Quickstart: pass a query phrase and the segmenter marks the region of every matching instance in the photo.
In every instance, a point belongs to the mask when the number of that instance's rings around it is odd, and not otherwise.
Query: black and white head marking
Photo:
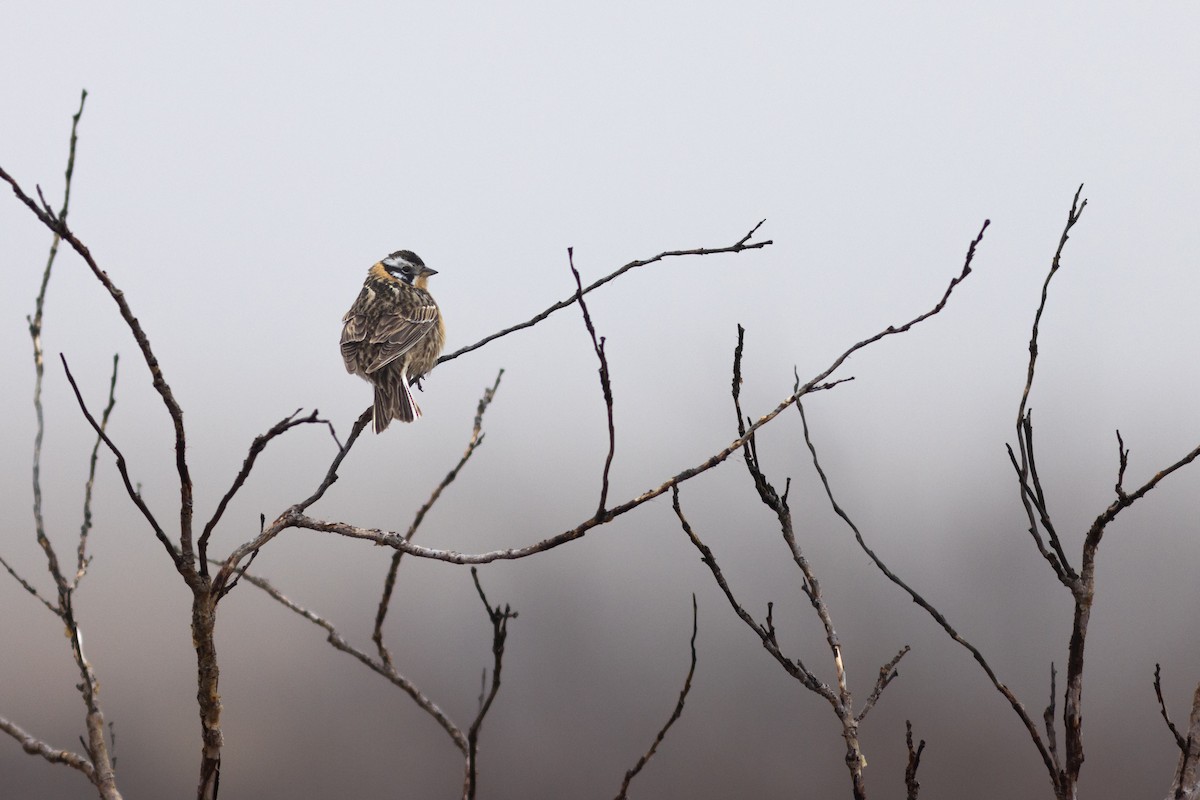
[[[381,261],[387,272],[399,280],[411,285],[420,274],[429,274],[433,272],[427,268],[421,258],[411,251],[407,250],[400,250],[392,253]]]

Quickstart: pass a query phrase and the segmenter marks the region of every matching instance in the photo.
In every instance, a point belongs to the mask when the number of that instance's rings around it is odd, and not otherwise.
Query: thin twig
[[[248,454],[231,487],[222,498],[212,516],[206,524],[198,541],[198,549],[200,560],[200,575],[208,576],[207,550],[209,538],[227,508],[228,504],[247,480],[258,456],[274,438],[280,436],[295,427],[306,424],[319,424],[329,422],[318,417],[318,412],[315,408],[308,417],[296,418],[302,409],[297,410],[274,425],[266,432],[256,437],[250,446]]]
[[[762,503],[775,514],[783,538],[802,577],[802,588],[821,622],[834,665],[837,690],[836,699],[825,695],[842,725],[842,734],[846,748],[845,760],[851,776],[853,795],[857,800],[866,800],[866,790],[863,769],[866,763],[858,733],[859,720],[869,711],[894,674],[894,666],[908,649],[902,650],[892,663],[882,670],[874,692],[859,716],[855,717],[853,699],[847,678],[841,642],[834,626],[832,616],[823,596],[820,582],[811,564],[802,551],[795,535],[793,519],[786,497],[790,488],[790,479],[782,496],[772,485],[761,468],[756,439],[751,435],[744,449],[744,462]],[[738,338],[733,360],[732,399],[739,433],[745,435],[746,425],[740,402],[740,393],[742,381],[741,364],[744,346],[744,329],[738,324]],[[799,391],[799,378],[795,389]]]
[[[135,339],[151,374],[153,386],[161,398],[174,426],[176,465],[180,483],[180,540],[181,556],[172,557],[178,567],[192,558],[192,543],[193,487],[186,458],[186,438],[183,422],[183,412],[165,378],[145,332],[126,300],[124,294],[99,266],[88,249],[67,226],[65,218],[41,207],[24,192],[17,181],[0,167],[0,178],[9,183],[14,193],[38,218],[44,225],[70,244],[83,259],[116,303],[122,317]]]
[[[586,304],[580,274],[573,264],[573,248],[568,248],[569,265],[577,287],[576,299],[581,309],[584,322],[592,341],[594,351],[599,361],[599,377],[604,401],[606,406],[609,446],[602,474],[602,483],[599,503],[596,514],[599,519],[605,512],[609,487],[609,474],[615,451],[615,433],[613,411],[613,395],[611,387],[609,368],[605,352],[605,337],[598,337]]]
[[[467,752],[467,741],[462,732],[436,704],[426,696],[408,679],[391,667],[373,658],[365,652],[348,643],[331,622],[291,600],[266,579],[243,571],[240,577],[266,593],[280,604],[324,630],[327,635],[327,641],[336,649],[351,655],[373,671],[382,676],[408,694],[448,735],[464,756]],[[213,564],[221,563],[214,560]]]
[[[482,429],[483,418],[498,389],[504,370],[500,369],[492,386],[485,389],[477,405],[471,436],[462,456],[457,463],[446,475],[417,512],[411,525],[405,535],[406,540],[411,541],[426,515],[440,497],[442,493],[457,477],[477,448],[483,443],[485,434]],[[383,643],[383,635],[382,628],[388,612],[397,574],[403,551],[396,551],[392,557],[377,612],[372,637],[384,662],[391,663],[391,655]]]
[[[61,616],[60,609],[44,597],[42,595],[37,588],[24,578],[0,555],[0,565],[34,597],[40,602],[49,610],[57,616]]]
[[[788,673],[798,680],[807,688],[835,704],[838,696],[811,672],[799,659],[793,660],[785,656],[779,648],[769,610],[768,622],[765,626],[757,622],[735,597],[711,550],[698,536],[684,515],[679,498],[679,491],[676,486],[672,491],[672,505],[683,531],[701,554],[703,563],[710,569],[717,583],[735,612],[760,639],[764,647]]]
[[[1161,685],[1161,664],[1156,663],[1153,685],[1161,714],[1179,749],[1186,754],[1188,749],[1188,742],[1185,738],[1178,730],[1170,718],[1166,708]]]
[[[906,796],[907,800],[918,800],[920,785],[917,779],[917,774],[922,754],[927,742],[922,739],[917,747],[913,747],[912,725],[910,720],[906,720],[906,741],[908,756],[905,774]]]
[[[77,551],[77,564],[76,573],[72,582],[72,588],[77,587],[84,575],[90,560],[86,552],[88,536],[92,527],[92,498],[99,450],[102,440],[98,435],[90,453],[88,475],[85,487],[81,527]],[[115,403],[115,390],[118,374],[119,354],[113,354],[113,367],[110,382],[108,400],[100,418],[100,430],[106,431]]]
[[[106,445],[116,458],[116,465],[128,495],[147,521],[177,567],[180,565],[180,555],[168,538],[130,479],[125,458],[88,409],[77,384],[71,372],[65,357],[60,354],[64,370],[83,414],[98,436]]]
[[[212,579],[213,590],[219,599],[225,596],[232,586],[231,580],[242,560],[257,552],[283,529],[279,524],[279,520],[294,515],[303,515],[303,511],[320,500],[338,478],[337,470],[356,442],[364,429],[372,418],[373,410],[369,406],[357,418],[346,441],[339,449],[320,484],[309,497],[290,507],[270,526],[260,531],[258,536],[235,549],[222,563],[220,569]]]
[[[680,717],[683,711],[686,698],[690,690],[697,662],[696,640],[698,631],[698,605],[694,592],[692,596],[693,616],[693,623],[690,644],[691,659],[688,673],[674,709],[664,726],[660,729],[650,747],[639,759],[635,766],[626,772],[616,800],[626,800],[630,783],[654,755],[671,727]]]
[[[1124,481],[1130,453],[1129,449],[1125,448],[1123,439],[1118,428],[1116,434],[1118,446],[1118,475],[1115,487],[1115,493],[1120,498],[1127,497],[1124,488]]]
[[[726,253],[734,253],[766,247],[773,244],[772,240],[752,243],[748,242],[766,220],[762,220],[737,242],[731,246],[715,248],[701,248],[665,251],[647,259],[631,261],[615,271],[591,284],[583,290],[583,294],[587,294],[633,269],[649,265],[668,258],[686,256],[699,256]],[[492,334],[473,344],[439,358],[438,364],[451,360],[484,346],[490,342],[514,332],[536,325],[554,313],[576,303],[577,295],[573,294],[568,298],[558,302],[526,321],[512,326]]]
[[[44,375],[44,355],[42,336],[45,303],[53,266],[55,262],[61,238],[56,232],[52,239],[32,317],[27,317],[28,328],[32,344],[35,369],[35,379],[33,400],[36,422],[32,468],[33,509],[36,540],[46,556],[48,569],[60,590],[66,583],[59,566],[56,554],[46,532],[43,511],[42,490],[40,476],[44,434],[44,412],[41,398]],[[56,216],[64,220],[68,212],[78,136],[78,125],[82,115],[87,93],[82,90],[79,109],[73,117],[65,178],[63,205]],[[28,590],[29,584],[17,577]]]
[[[77,550],[77,569],[69,580],[60,568],[56,554],[45,529],[40,474],[44,429],[44,417],[41,397],[44,374],[44,353],[41,339],[46,296],[60,238],[59,232],[55,231],[33,315],[28,321],[34,353],[35,377],[34,403],[37,422],[32,468],[36,538],[46,556],[48,569],[56,587],[57,603],[52,605],[5,562],[4,566],[28,590],[58,616],[64,626],[81,679],[77,687],[86,708],[85,725],[88,739],[80,738],[88,758],[53,748],[26,733],[14,724],[4,721],[4,730],[19,740],[26,751],[56,763],[64,763],[83,771],[104,800],[119,800],[121,796],[115,782],[114,766],[105,738],[104,717],[97,698],[99,687],[95,673],[84,653],[81,632],[74,613],[73,594],[87,566],[86,544],[91,525],[91,498],[98,444],[93,447],[83,509],[83,518]],[[43,212],[57,225],[65,227],[78,135],[78,127],[86,97],[83,90],[79,109],[73,117],[63,207],[55,215],[38,186]],[[102,437],[115,401],[116,361],[110,385],[108,402],[98,430]]]
[[[996,688],[1009,702],[1025,726],[1051,775],[1057,775],[1056,761],[1043,742],[1035,724],[1021,703],[1009,687],[1000,681],[982,652],[957,632],[944,615],[892,571],[866,543],[859,528],[836,501],[828,477],[820,463],[815,446],[812,441],[803,405],[797,404],[801,416],[804,439],[810,451],[812,462],[833,510],[852,531],[859,546],[888,579],[908,594],[912,600],[929,614],[951,638],[969,651]]]
[[[898,663],[912,648],[906,644],[892,659],[881,667],[875,686],[862,708],[855,718],[860,724],[877,702],[883,691],[893,680],[899,677],[897,669]]]
[[[1058,752],[1055,722],[1056,693],[1056,666],[1052,661],[1051,665],[1049,702],[1043,714],[1043,721],[1045,726],[1047,746],[1055,762],[1058,763],[1059,756]]]
[[[1040,301],[1034,317],[1029,345],[1029,357],[1026,380],[1019,405],[1016,425],[1020,458],[1017,466],[1022,500],[1030,525],[1030,531],[1040,552],[1064,583],[1068,584],[1078,576],[1068,561],[1056,531],[1051,523],[1040,481],[1037,476],[1033,449],[1031,417],[1027,410],[1039,352],[1038,339],[1041,319],[1047,302],[1050,282],[1061,266],[1061,257],[1071,230],[1078,221],[1087,205],[1087,199],[1080,200],[1083,183],[1077,190],[1048,273],[1043,283]],[[1038,531],[1039,522],[1045,529],[1053,550],[1053,557],[1046,548]]]
[[[471,573],[473,581],[493,628],[493,640],[492,647],[493,657],[492,680],[485,698],[481,695],[480,707],[467,733],[468,751],[464,782],[464,800],[474,800],[478,783],[478,742],[482,724],[493,703],[501,685],[501,675],[503,658],[507,634],[507,624],[510,619],[516,619],[518,615],[507,603],[502,610],[499,606],[493,607],[488,601],[478,577],[477,568],[471,567]]]

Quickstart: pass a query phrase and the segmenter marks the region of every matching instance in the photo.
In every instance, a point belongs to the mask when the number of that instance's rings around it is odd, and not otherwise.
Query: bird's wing
[[[369,299],[366,286],[364,287],[342,320],[342,359],[346,364],[346,372],[355,372],[358,365],[359,344],[367,337],[367,327],[371,325],[367,320],[367,315],[363,313]]]
[[[357,364],[357,353],[359,345],[366,337],[368,322],[367,317],[359,311],[361,297],[343,318],[343,329],[341,337],[341,350],[347,371],[353,373]]]
[[[438,306],[430,304],[418,306],[382,319],[370,338],[370,342],[379,346],[374,359],[368,366],[366,372],[370,373],[382,368],[396,360],[413,347],[436,324],[438,317]]]

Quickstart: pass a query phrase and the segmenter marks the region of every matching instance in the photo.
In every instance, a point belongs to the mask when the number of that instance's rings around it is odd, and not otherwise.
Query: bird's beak
[[[422,274],[426,276],[430,276],[438,274],[437,271],[428,267],[423,267]]]

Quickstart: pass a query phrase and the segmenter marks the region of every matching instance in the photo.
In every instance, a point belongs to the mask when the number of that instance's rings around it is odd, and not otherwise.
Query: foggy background
[[[0,165],[59,206],[71,115],[87,87],[69,221],[141,319],[186,416],[198,520],[207,520],[257,435],[298,407],[319,408],[343,437],[370,399],[370,386],[342,370],[339,325],[371,263],[395,248],[412,248],[440,273],[430,284],[448,322],[448,352],[529,317],[572,292],[567,246],[586,282],[665,249],[730,246],[763,217],[771,247],[735,255],[670,260],[630,273],[587,299],[611,363],[618,440],[609,502],[621,503],[715,453],[737,435],[728,382],[737,323],[747,326],[742,408],[757,418],[854,342],[926,310],[940,296],[985,217],[992,220],[969,277],[941,316],[854,356],[835,376],[857,379],[807,400],[810,426],[839,499],[884,560],[942,610],[1040,719],[1052,661],[1064,671],[1071,601],[1031,543],[1003,443],[1012,440],[1037,295],[1078,184],[1090,201],[1052,287],[1032,403],[1043,482],[1073,564],[1089,522],[1113,499],[1119,427],[1132,454],[1126,486],[1138,486],[1200,441],[1196,332],[1200,15],[1191,4],[1013,3],[989,10],[934,3],[824,7],[814,4],[360,4],[349,10],[314,4],[182,7],[7,2],[0,63]],[[699,599],[698,671],[682,717],[632,789],[633,797],[849,797],[839,724],[826,703],[785,675],[727,604],[663,497],[556,551],[480,569],[490,600],[514,606],[501,691],[482,731],[480,797],[609,798],[670,713],[687,669],[692,593]],[[435,370],[419,398],[425,418],[360,440],[314,516],[400,531],[466,446],[479,393],[506,369],[476,456],[422,525],[418,543],[470,552],[525,545],[577,525],[594,512],[607,438],[594,354],[576,307]],[[316,628],[244,583],[221,604],[218,631],[225,732],[222,797],[458,797],[462,762],[446,735],[393,686],[326,644]],[[923,799],[1052,797],[1044,767],[1020,722],[974,662],[868,562],[824,501],[791,410],[758,437],[767,476],[781,487],[789,475],[800,542],[822,581],[859,703],[898,648],[914,648],[861,731],[872,797],[902,795],[905,718],[928,743],[919,773]],[[1168,708],[1181,723],[1199,674],[1198,473],[1194,466],[1172,477],[1111,525],[1102,545],[1085,680],[1086,797],[1162,797],[1178,757],[1151,690],[1154,663],[1162,662]],[[128,798],[193,795],[200,761],[189,593],[122,489],[110,456],[100,455],[90,572],[75,600],[107,719],[116,723],[119,785]],[[56,360],[65,352],[93,410],[101,408],[113,352],[123,357],[111,433],[161,521],[178,519],[170,421],[110,297],[70,250],[60,255],[46,305],[46,520],[61,557],[73,551],[92,436]],[[6,191],[0,205],[0,362],[6,385],[0,447],[0,553],[40,587],[51,587],[30,516],[34,377],[27,327],[51,235]],[[832,682],[831,658],[774,521],[737,457],[681,488],[682,504],[746,607],[761,618],[771,600],[784,649]],[[481,670],[491,664],[489,626],[466,569],[412,558],[402,565],[387,631],[399,668],[465,728],[475,713]],[[0,713],[57,747],[76,749],[84,721],[75,668],[58,622],[6,574],[0,581]],[[289,530],[262,552],[252,568],[366,648],[390,551],[331,535]],[[335,452],[327,432],[308,426],[272,444],[214,536],[212,553],[222,556],[316,486]],[[81,774],[30,756],[0,738],[0,793],[13,798],[93,797]]]

